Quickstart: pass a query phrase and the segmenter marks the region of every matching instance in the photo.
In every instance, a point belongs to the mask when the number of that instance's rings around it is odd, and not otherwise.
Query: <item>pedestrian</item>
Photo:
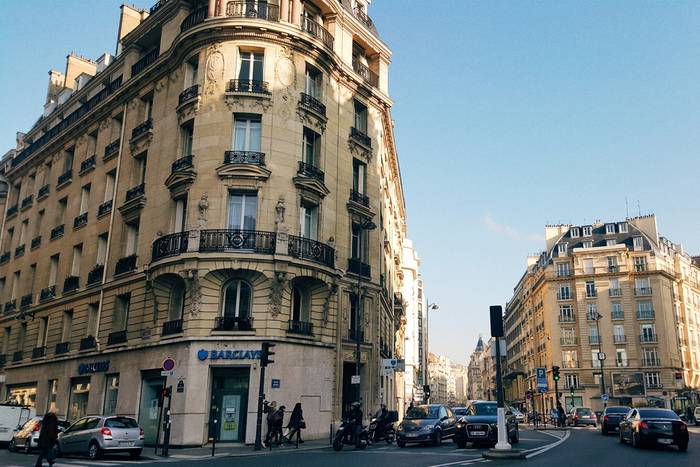
[[[55,413],[49,410],[43,417],[41,421],[41,428],[38,441],[39,455],[35,464],[35,467],[42,467],[43,463],[43,458],[47,460],[50,466],[53,466],[55,459],[54,447],[56,443],[58,435],[58,419]]]
[[[305,419],[304,421],[302,406],[300,402],[297,402],[294,407],[291,414],[287,427],[289,431],[287,435],[288,443],[291,444],[294,436],[296,436],[296,444],[304,443],[300,436],[301,430],[306,428]]]
[[[412,409],[414,408],[414,402],[415,401],[411,400],[409,406],[407,410],[407,413]]]
[[[282,443],[283,439],[282,429],[283,427],[284,412],[286,407],[283,405],[281,405],[274,414],[272,422],[273,424],[273,435],[278,446]],[[272,439],[269,441],[272,442]]]
[[[263,410],[266,415],[267,433],[263,443],[266,447],[270,444],[271,439],[270,439],[274,432],[273,419],[275,414],[277,410],[277,405],[276,401],[273,401],[269,403],[264,402],[264,408]]]
[[[690,405],[688,405],[686,411],[686,422],[690,424],[695,422],[694,417],[694,411],[692,406]]]

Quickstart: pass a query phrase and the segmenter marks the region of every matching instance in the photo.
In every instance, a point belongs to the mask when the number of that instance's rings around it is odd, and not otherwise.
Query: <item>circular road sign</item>
[[[598,352],[598,356],[597,354],[598,360],[602,361],[606,359],[606,354],[603,352]]]
[[[169,357],[165,359],[164,360],[162,364],[162,369],[165,371],[173,371],[175,367],[175,361],[170,357]]]

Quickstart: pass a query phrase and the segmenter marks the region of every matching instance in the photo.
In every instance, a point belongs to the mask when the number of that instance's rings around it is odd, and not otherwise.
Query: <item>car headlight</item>
[[[434,425],[424,425],[426,426],[422,427],[422,431],[428,431],[433,429],[434,427]]]
[[[397,431],[401,432],[404,431],[404,427],[403,425],[399,425],[397,429]]]

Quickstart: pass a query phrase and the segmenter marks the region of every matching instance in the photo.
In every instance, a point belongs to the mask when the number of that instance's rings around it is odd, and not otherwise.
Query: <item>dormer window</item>
[[[615,234],[615,224],[606,224],[606,234]]]
[[[593,246],[593,241],[583,241],[582,244],[583,248],[592,248]]]
[[[592,227],[590,226],[587,226],[583,227],[583,235],[584,237],[588,237],[592,235]]]
[[[567,256],[567,244],[565,243],[561,243],[557,245],[557,250],[558,256]]]
[[[571,236],[572,238],[576,238],[580,236],[580,229],[577,227],[573,227],[571,230]]]
[[[634,251],[639,251],[643,249],[643,238],[641,237],[634,237],[633,239],[633,243]]]
[[[627,233],[628,231],[628,226],[626,222],[622,222],[618,223],[618,231],[621,233]]]

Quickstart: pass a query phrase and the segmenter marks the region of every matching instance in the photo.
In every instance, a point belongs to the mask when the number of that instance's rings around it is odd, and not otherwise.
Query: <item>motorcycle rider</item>
[[[350,416],[350,421],[355,440],[356,447],[359,447],[361,443],[360,435],[362,431],[363,427],[363,416],[360,402],[353,402],[351,407]]]
[[[375,421],[376,425],[374,435],[374,441],[383,438],[387,423],[386,421],[388,417],[388,412],[385,404],[382,403],[379,410],[375,414]]]

